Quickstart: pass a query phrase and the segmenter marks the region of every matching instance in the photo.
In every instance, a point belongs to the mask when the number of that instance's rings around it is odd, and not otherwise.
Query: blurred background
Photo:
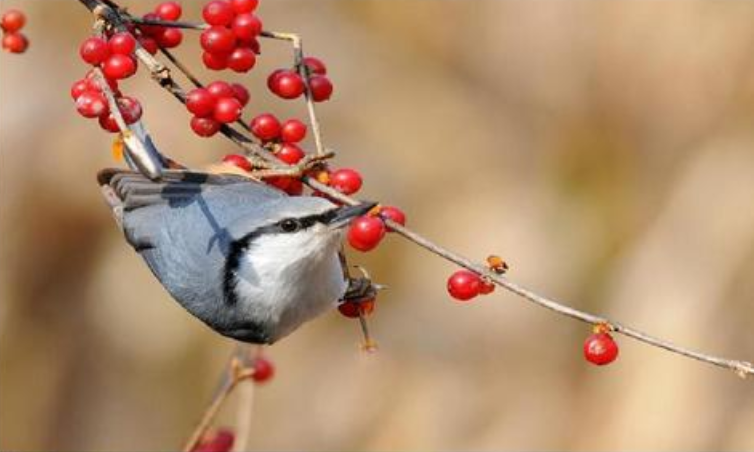
[[[495,252],[511,262],[510,278],[549,296],[687,346],[723,356],[754,360],[754,25],[754,3],[744,2],[323,1],[262,1],[259,11],[267,29],[300,32],[309,54],[325,59],[336,87],[332,101],[318,105],[326,143],[339,152],[337,165],[358,167],[367,179],[363,197],[401,206],[408,214],[411,228],[478,261]],[[581,347],[590,327],[553,314],[502,291],[468,304],[453,303],[445,292],[445,280],[455,267],[396,237],[389,237],[375,253],[353,254],[351,262],[367,265],[376,280],[391,287],[381,295],[371,326],[381,348],[375,356],[361,354],[358,324],[334,312],[310,323],[267,351],[277,365],[277,377],[256,392],[251,447],[258,450],[557,449],[741,450],[754,448],[754,384],[727,372],[619,337],[621,356],[615,364],[599,369],[584,362]],[[88,35],[91,17],[76,1],[2,0],[0,7],[26,10],[31,48],[24,56],[0,54],[0,443],[2,450],[169,450],[180,446],[199,419],[234,344],[201,325],[171,300],[119,233],[95,185],[95,172],[112,164],[109,135],[76,114],[68,87],[88,70],[77,56],[78,43]],[[142,72],[121,87],[144,103],[146,122],[162,151],[198,167],[234,151],[225,139],[199,139],[188,130],[189,114]],[[264,41],[257,67],[244,81],[253,93],[248,113],[271,111],[285,118],[306,114],[302,103],[279,101],[266,91],[264,81],[271,70],[290,64],[290,50],[284,43]],[[207,80],[239,78],[199,71],[198,36],[188,34],[177,54]],[[184,0],[184,18],[200,18],[200,2]],[[124,1],[136,13],[146,13],[158,2]],[[233,403],[221,415],[221,425],[234,422]]]

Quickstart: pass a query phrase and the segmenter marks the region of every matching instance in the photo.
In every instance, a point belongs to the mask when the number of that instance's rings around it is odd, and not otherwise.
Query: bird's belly
[[[335,304],[344,294],[346,286],[338,257],[334,254],[331,258],[296,267],[272,269],[260,272],[257,286],[249,296],[243,296],[244,288],[240,288],[241,300],[250,315],[265,326],[272,342],[290,334],[302,324],[333,308]],[[244,286],[240,279],[239,285]]]

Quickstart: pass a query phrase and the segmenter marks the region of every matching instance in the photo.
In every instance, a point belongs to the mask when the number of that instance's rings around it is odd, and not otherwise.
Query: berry
[[[480,294],[485,295],[492,293],[495,289],[495,285],[492,283],[487,282],[483,279],[482,282],[480,286]]]
[[[139,101],[132,97],[124,96],[117,100],[120,111],[125,123],[129,125],[134,123],[140,119],[143,113],[142,107]],[[99,117],[99,122],[102,128],[111,132],[118,132],[119,128],[112,113],[108,115],[103,115]]]
[[[26,51],[29,45],[28,39],[26,37],[23,33],[13,32],[4,34],[2,40],[2,48],[12,53],[20,54]]]
[[[156,40],[160,47],[167,48],[173,48],[177,47],[181,44],[183,37],[182,31],[176,28],[165,28],[161,33],[156,35]]]
[[[349,195],[356,193],[362,187],[362,177],[358,172],[352,169],[345,168],[334,171],[330,175],[330,186],[344,194]]]
[[[145,36],[140,36],[138,39],[139,44],[149,53],[153,55],[157,53],[159,46],[157,42],[153,37]]]
[[[296,119],[289,119],[282,124],[281,134],[281,138],[283,142],[288,143],[297,143],[301,141],[305,138],[307,130],[306,125],[302,122]]]
[[[264,179],[267,184],[277,188],[282,191],[287,191],[291,183],[294,179],[290,177],[281,176],[279,177],[269,177]]]
[[[84,79],[75,82],[71,87],[70,91],[71,97],[75,100],[84,92],[90,89],[88,80]]]
[[[467,270],[458,270],[449,277],[447,284],[447,289],[450,295],[454,298],[461,301],[467,301],[479,295],[481,289],[482,281],[480,277],[477,274]]]
[[[381,207],[379,215],[383,218],[391,220],[401,225],[401,226],[405,226],[406,221],[406,217],[404,212],[400,209],[396,207],[392,206],[385,206]],[[388,231],[392,231],[392,229],[388,227]]]
[[[263,141],[271,141],[279,137],[281,130],[281,125],[277,118],[273,115],[268,113],[261,114],[252,119],[250,126],[252,133],[257,137]]]
[[[234,50],[236,41],[236,38],[234,34],[230,29],[220,26],[214,26],[201,33],[200,40],[201,47],[208,52],[218,54],[228,54]]]
[[[138,28],[145,34],[150,37],[154,37],[160,34],[164,31],[165,27],[160,26],[156,25],[142,25]],[[149,13],[143,16],[143,20],[153,20],[153,21],[162,19],[155,13]]]
[[[294,165],[304,158],[305,152],[300,148],[294,144],[286,143],[280,149],[277,154],[278,159],[290,165]]]
[[[204,435],[201,440],[190,452],[231,452],[234,443],[235,435],[231,430],[221,429],[214,432],[210,433]]]
[[[238,47],[228,56],[227,65],[230,69],[236,72],[243,73],[247,72],[253,68],[256,62],[256,55],[251,49],[240,47]]]
[[[346,301],[338,305],[338,311],[347,318],[357,318],[361,316],[366,316],[372,313],[375,307],[375,299],[371,298],[363,301]]]
[[[312,75],[324,75],[328,72],[325,65],[320,59],[313,57],[305,57],[302,62],[307,66],[309,70]]]
[[[207,117],[213,114],[215,107],[216,99],[206,88],[196,88],[189,92],[186,97],[186,106],[188,111],[199,117]]]
[[[109,57],[110,53],[108,43],[103,39],[96,37],[90,37],[81,44],[79,51],[81,58],[87,63],[95,66],[100,64]]]
[[[240,14],[233,19],[232,26],[232,30],[239,41],[248,42],[256,38],[262,32],[263,25],[260,19],[252,13],[245,13],[244,14]]]
[[[77,111],[83,116],[87,118],[95,118],[108,113],[108,106],[107,101],[103,94],[99,92],[91,90],[87,90],[77,97],[76,102]]]
[[[231,4],[233,9],[236,14],[240,14],[249,13],[253,11],[257,8],[259,1],[257,0],[231,0]]]
[[[133,75],[137,69],[137,63],[132,57],[125,55],[116,53],[116,54],[110,56],[105,62],[102,69],[107,78],[117,80],[127,78]]]
[[[254,370],[252,377],[253,380],[258,383],[262,383],[268,381],[273,377],[275,370],[274,366],[272,362],[263,357],[259,357],[255,359],[253,364]]]
[[[212,70],[225,70],[228,66],[228,54],[218,54],[212,53],[205,51],[202,55],[202,61],[206,67]]]
[[[227,97],[234,97],[234,91],[230,84],[226,82],[222,81],[216,81],[211,83],[206,86],[206,90],[216,99]]]
[[[299,97],[304,92],[305,88],[304,82],[300,75],[290,70],[284,70],[274,75],[272,91],[277,95],[285,99],[293,99]]]
[[[245,157],[241,155],[237,154],[230,154],[223,157],[223,162],[231,164],[236,166],[246,171],[252,171],[252,166],[249,160]]]
[[[268,76],[267,81],[267,85],[269,90],[274,93],[276,89],[277,83],[277,77],[288,70],[284,69],[276,69]]]
[[[221,128],[221,124],[213,119],[209,118],[205,118],[194,116],[191,120],[190,125],[192,130],[198,135],[202,137],[210,137],[216,134]]]
[[[290,183],[286,189],[284,190],[288,195],[293,196],[298,196],[302,195],[304,186],[302,181],[298,179],[291,179]]]
[[[182,13],[182,9],[181,4],[175,1],[169,1],[158,4],[155,10],[155,14],[163,20],[168,21],[175,21],[180,18]]]
[[[108,41],[109,49],[112,54],[131,55],[135,49],[136,45],[136,40],[129,32],[120,32],[113,35]]]
[[[602,332],[593,334],[586,339],[583,346],[583,350],[586,360],[596,365],[605,365],[611,363],[617,358],[619,351],[618,345],[617,344],[609,333]]]
[[[234,12],[233,8],[229,2],[221,0],[214,0],[205,5],[202,11],[202,15],[206,23],[215,26],[225,26],[230,24],[234,17]]]
[[[11,34],[16,32],[22,29],[26,22],[26,18],[24,13],[19,10],[12,9],[5,12],[0,19],[0,26],[5,33]]]
[[[386,229],[383,221],[373,216],[362,216],[354,220],[351,225],[348,232],[347,237],[349,244],[354,248],[363,252],[369,251],[375,248],[380,242],[385,235]]]
[[[226,124],[234,122],[240,118],[242,110],[242,105],[235,97],[224,97],[217,100],[214,109],[213,116],[216,121]]]
[[[242,85],[237,83],[231,83],[231,87],[234,93],[233,96],[244,106],[248,104],[250,97],[249,91]]]
[[[321,75],[313,75],[309,80],[310,87],[312,95],[312,99],[316,102],[319,102],[327,100],[331,97],[333,90],[333,86],[329,79],[325,76]]]

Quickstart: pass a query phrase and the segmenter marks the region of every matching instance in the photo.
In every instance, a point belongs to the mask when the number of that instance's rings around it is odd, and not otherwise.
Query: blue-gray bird
[[[347,283],[339,256],[343,228],[352,219],[367,212],[374,204],[340,207],[321,197],[290,197],[270,187],[241,176],[211,174],[181,171],[165,171],[160,181],[151,181],[137,172],[121,170],[104,170],[97,176],[100,186],[128,242],[140,254],[159,281],[184,308],[221,334],[245,342],[269,344],[289,334],[305,322],[332,308],[346,291]]]

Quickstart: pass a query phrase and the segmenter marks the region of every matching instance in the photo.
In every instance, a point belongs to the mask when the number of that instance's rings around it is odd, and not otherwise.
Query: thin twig
[[[247,450],[249,441],[251,434],[251,426],[253,411],[254,394],[256,385],[254,381],[249,380],[242,382],[239,388],[238,403],[236,418],[236,435],[233,448],[233,452],[243,452]],[[257,345],[242,344],[240,350],[243,355],[243,359],[246,366],[253,367],[253,359],[261,355],[262,347]]]

